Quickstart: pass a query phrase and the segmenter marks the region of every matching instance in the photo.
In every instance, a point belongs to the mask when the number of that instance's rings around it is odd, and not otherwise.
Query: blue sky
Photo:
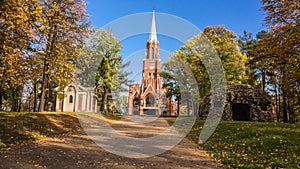
[[[101,26],[113,20],[126,15],[143,12],[151,12],[153,6],[157,12],[172,14],[183,18],[191,22],[196,25],[201,29],[209,25],[224,24],[228,28],[234,30],[237,34],[241,34],[245,28],[255,32],[257,32],[263,28],[262,25],[264,17],[264,13],[260,9],[261,5],[259,0],[185,0],[187,1],[179,0],[86,0],[88,12],[91,14],[91,19],[94,25]]]
[[[223,25],[228,29],[233,30],[238,35],[242,35],[244,30],[251,32],[255,35],[258,32],[266,28],[263,26],[264,12],[260,9],[261,7],[260,0],[179,0],[86,0],[87,4],[87,10],[91,17],[92,24],[97,27],[101,27],[121,17],[144,12],[151,12],[154,6],[156,12],[170,14],[184,19],[197,27],[198,29],[203,30],[206,26]],[[121,41],[123,48],[121,52],[124,58],[134,55],[142,60],[146,41],[148,38],[148,34],[143,34],[141,35],[135,36],[120,40]],[[161,57],[167,57],[172,52],[181,46],[185,43],[159,34],[158,38],[161,45],[161,49],[165,51],[161,53]],[[130,25],[126,25],[126,27],[133,28],[141,26],[142,23],[150,30],[151,15],[149,13],[149,17],[145,19],[145,22],[131,22]],[[156,15],[157,20],[159,20],[158,16]],[[112,28],[113,31],[116,28]]]
[[[261,7],[260,0],[185,0],[187,1],[181,0],[86,0],[88,13],[91,15],[92,24],[98,27],[101,27],[114,20],[127,15],[144,12],[151,12],[153,7],[155,8],[156,12],[172,14],[185,19],[195,25],[201,30],[205,27],[211,25],[225,25],[227,29],[233,30],[236,34],[241,35],[245,29],[255,34],[264,28],[263,26],[264,12],[260,10]],[[137,26],[140,23],[136,23]],[[144,38],[140,38],[141,41]]]

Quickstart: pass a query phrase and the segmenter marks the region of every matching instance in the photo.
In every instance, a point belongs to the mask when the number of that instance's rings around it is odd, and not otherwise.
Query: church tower
[[[162,97],[165,91],[162,87],[161,80],[159,74],[161,71],[161,60],[159,54],[159,42],[157,37],[155,13],[153,9],[152,16],[152,21],[150,29],[150,34],[148,39],[146,42],[146,50],[145,55],[143,60],[142,77],[141,84],[137,83],[132,86],[131,85],[129,89],[128,106],[128,114],[139,115],[153,115],[157,116],[164,115],[170,115],[171,110],[170,108],[171,104],[170,100],[162,99]]]
[[[156,93],[160,90],[161,86],[160,81],[159,74],[161,70],[161,61],[159,55],[159,42],[157,39],[156,26],[155,13],[153,9],[152,16],[152,22],[150,32],[149,39],[147,40],[146,47],[145,57],[143,61],[142,86],[142,91],[145,92],[145,91],[149,86],[150,85]]]

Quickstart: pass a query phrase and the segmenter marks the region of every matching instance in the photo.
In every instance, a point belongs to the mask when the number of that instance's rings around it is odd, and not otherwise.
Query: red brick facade
[[[149,38],[146,44],[146,50],[145,57],[143,61],[143,65],[142,78],[141,84],[137,83],[130,87],[129,92],[129,97],[128,114],[143,115],[164,115],[166,116],[171,115],[172,109],[172,103],[171,99],[166,98],[164,94],[166,90],[162,88],[161,78],[160,78],[159,74],[161,70],[161,61],[159,55],[159,43],[157,39],[156,31],[155,18],[153,11],[151,30]]]

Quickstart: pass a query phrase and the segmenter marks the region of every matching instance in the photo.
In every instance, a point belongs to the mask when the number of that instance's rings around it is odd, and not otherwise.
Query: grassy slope
[[[35,141],[47,137],[56,137],[68,133],[77,131],[81,129],[81,127],[79,123],[75,113],[26,113],[4,112],[0,112],[0,149],[22,144]]]
[[[64,134],[71,133],[81,130],[82,128],[78,120],[76,113],[49,112],[41,113],[27,113],[5,112],[0,112],[0,149],[7,148],[12,147],[10,146],[20,145],[36,141],[42,139],[46,137],[58,137]],[[119,114],[110,114],[108,115],[103,115],[105,121],[112,124],[116,121],[125,118]],[[100,118],[98,114],[93,113],[89,115],[93,115],[98,117],[94,119]]]
[[[115,114],[102,114],[103,117],[107,119],[105,120],[111,124],[115,122],[116,121],[121,120],[126,118],[122,115],[117,113],[113,113]]]
[[[218,159],[224,164],[229,167],[236,168],[265,168],[269,167],[276,168],[300,168],[300,124],[263,123],[237,122],[221,122],[212,137],[207,142],[202,145],[205,149],[210,151]],[[26,143],[35,141],[47,137],[57,137],[64,134],[74,132],[80,130],[81,128],[75,113],[7,113],[0,112],[0,149]],[[202,121],[197,121],[188,136],[193,141],[198,142],[199,135],[204,122]],[[110,115],[104,117],[111,121],[119,120],[124,117]],[[168,120],[171,122],[175,120],[174,118]]]
[[[300,124],[265,123],[239,122],[221,122],[212,137],[207,142],[202,145],[205,149],[211,152],[215,158],[219,159],[222,163],[231,168],[269,168],[267,167],[276,168],[300,168]],[[198,120],[195,124],[188,136],[192,140],[198,144],[199,135],[205,121]]]

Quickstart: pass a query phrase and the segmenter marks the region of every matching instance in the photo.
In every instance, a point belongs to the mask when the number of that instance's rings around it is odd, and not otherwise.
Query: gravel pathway
[[[18,169],[23,168],[29,169],[34,168],[48,168],[53,169],[68,168],[72,169],[77,168],[83,168],[87,169],[92,168],[128,169],[143,168],[160,168],[158,169],[171,168],[220,168],[221,165],[209,156],[209,154],[196,144],[185,138],[177,145],[170,150],[157,156],[139,159],[135,159],[118,156],[106,151],[93,142],[83,131],[82,131],[75,134],[64,136],[60,138],[52,139],[48,138],[38,142],[9,150],[0,152],[0,168],[14,168]],[[160,133],[162,128],[167,126],[163,119],[159,119],[151,125],[140,125],[136,126],[135,122],[130,122],[126,120],[117,122],[112,125],[112,127],[120,132],[132,137],[148,137],[156,133]]]

